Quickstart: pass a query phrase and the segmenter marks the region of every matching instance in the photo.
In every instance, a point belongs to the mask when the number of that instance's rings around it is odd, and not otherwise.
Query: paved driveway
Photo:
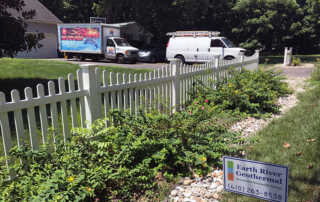
[[[312,71],[314,67],[314,64],[313,64],[305,63],[307,64],[302,64],[299,66],[290,66],[276,65],[275,67],[283,71],[283,74],[287,76],[289,78],[307,78],[311,76]]]
[[[121,67],[130,68],[149,69],[156,69],[168,65],[165,63],[144,63],[138,62],[135,64],[122,64],[114,63],[107,61],[95,61],[89,60],[81,61],[74,59],[70,59],[56,58],[54,59],[48,59],[51,60],[62,61],[80,65],[83,64],[90,64],[102,66]]]

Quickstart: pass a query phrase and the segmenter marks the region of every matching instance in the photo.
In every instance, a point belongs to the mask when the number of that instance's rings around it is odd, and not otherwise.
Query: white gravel
[[[280,114],[273,115],[269,118],[265,119],[259,119],[250,117],[239,122],[238,122],[231,126],[230,130],[236,132],[240,132],[243,138],[244,137],[250,137],[263,128],[275,118],[279,118],[298,103],[297,94],[303,92],[304,90],[304,86],[306,78],[290,78],[286,80],[291,88],[295,90],[293,94],[288,96],[289,97],[283,97],[279,98],[278,103],[281,107],[280,110]]]

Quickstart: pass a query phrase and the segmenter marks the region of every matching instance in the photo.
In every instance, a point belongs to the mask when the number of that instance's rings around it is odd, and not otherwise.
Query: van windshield
[[[115,38],[114,40],[117,45],[120,46],[130,46],[130,45],[125,39],[121,38]]]
[[[227,46],[228,48],[232,48],[236,46],[231,42],[231,41],[226,38],[222,38],[222,39]]]

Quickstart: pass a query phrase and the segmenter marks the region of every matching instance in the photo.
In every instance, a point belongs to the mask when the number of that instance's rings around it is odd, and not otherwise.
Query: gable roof
[[[138,24],[136,22],[132,21],[131,22],[127,22],[119,23],[107,24],[110,25],[115,26],[121,28],[119,27],[127,26],[133,24]]]
[[[25,5],[23,8],[23,10],[35,10],[36,12],[35,16],[31,19],[27,20],[27,22],[33,22],[44,23],[53,24],[62,23],[62,21],[60,20],[50,11],[42,4],[37,0],[24,0],[25,4]],[[11,10],[8,9],[11,14],[15,17],[21,17],[21,13],[16,11],[17,10],[9,9]]]

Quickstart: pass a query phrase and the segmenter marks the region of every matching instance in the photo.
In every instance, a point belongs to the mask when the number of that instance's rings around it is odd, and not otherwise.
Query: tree
[[[298,38],[297,41],[299,41],[299,52],[302,53],[314,53],[318,51],[319,51],[320,41],[320,0],[301,0],[297,2],[299,2],[300,6],[303,10],[304,16],[302,21],[301,22],[301,28],[298,34]]]
[[[25,5],[23,0],[0,0],[0,27],[4,28],[0,33],[0,57],[8,56],[12,57],[21,51],[29,51],[34,48],[38,48],[42,46],[38,42],[43,38],[43,34],[38,34],[26,33],[27,23],[26,25],[25,20],[30,19],[35,15],[35,10],[26,11],[22,11]],[[10,8],[12,12],[13,11],[20,12],[22,16],[15,17],[9,12]]]
[[[66,23],[84,23],[89,22],[90,17],[96,17],[96,12],[97,2],[100,0],[41,0],[39,1],[43,4],[61,20]]]
[[[261,48],[268,51],[276,51],[278,52],[283,51],[283,47],[288,46],[295,46],[300,43],[296,40],[302,25],[300,24],[303,17],[303,12],[299,5],[295,0],[239,0],[235,5],[233,9],[234,10],[238,20],[238,26],[233,29],[233,34],[239,35],[239,40],[243,40],[242,46],[246,48]]]

